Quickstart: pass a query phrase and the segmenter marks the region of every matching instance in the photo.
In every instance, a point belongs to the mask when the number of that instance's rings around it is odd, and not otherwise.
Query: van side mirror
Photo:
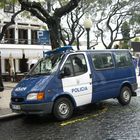
[[[60,78],[66,77],[71,75],[71,73],[70,68],[66,67],[64,67],[62,71],[60,73]]]

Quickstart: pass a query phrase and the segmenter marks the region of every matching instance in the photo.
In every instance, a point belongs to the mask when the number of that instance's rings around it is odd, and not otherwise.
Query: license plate
[[[18,110],[22,109],[20,107],[20,105],[12,105],[12,109]]]

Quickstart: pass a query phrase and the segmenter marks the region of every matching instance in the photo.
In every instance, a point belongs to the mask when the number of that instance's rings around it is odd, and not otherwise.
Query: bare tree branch
[[[11,18],[11,21],[7,23],[3,26],[2,31],[0,34],[0,39],[1,41],[3,37],[8,28],[9,27],[14,24],[15,24],[15,19],[17,15],[24,11],[25,10],[21,10],[17,11]]]

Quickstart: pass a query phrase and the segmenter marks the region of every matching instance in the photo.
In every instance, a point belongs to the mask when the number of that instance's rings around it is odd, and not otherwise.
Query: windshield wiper
[[[29,75],[30,77],[35,76],[46,75],[50,75],[52,73],[48,72],[46,73],[41,73],[31,74]]]
[[[31,74],[28,74],[24,77],[27,78],[31,77]]]

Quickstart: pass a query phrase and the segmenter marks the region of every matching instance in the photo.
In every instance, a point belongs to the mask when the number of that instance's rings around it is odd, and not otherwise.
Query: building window
[[[6,73],[10,73],[10,68],[9,59],[5,59],[5,71]]]
[[[27,29],[18,29],[18,34],[19,36],[18,41],[19,39],[19,44],[27,44],[28,42],[28,34]]]
[[[6,0],[5,4],[4,5],[4,12],[13,13],[14,13],[14,5],[11,1],[10,3],[9,0]]]
[[[31,30],[31,40],[32,44],[37,44],[38,43],[37,40],[37,30]]]
[[[15,32],[14,28],[9,28],[11,29],[7,29],[7,30],[4,37],[4,42],[7,43],[14,44],[15,42]]]

